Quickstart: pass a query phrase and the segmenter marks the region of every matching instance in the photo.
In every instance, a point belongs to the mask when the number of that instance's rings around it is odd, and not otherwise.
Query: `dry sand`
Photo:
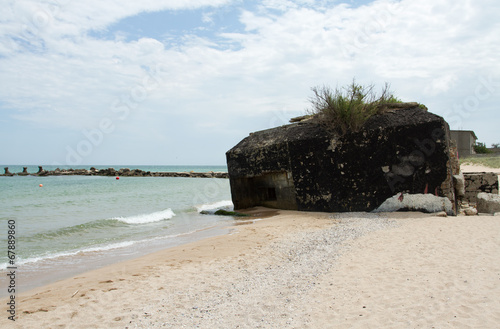
[[[479,172],[492,172],[500,174],[500,168],[492,168],[480,165],[472,164],[461,164],[460,167],[462,172],[466,173]]]
[[[17,297],[17,318],[15,324],[7,320],[7,312],[0,319],[0,328],[152,328],[156,327],[181,328],[497,328],[500,322],[500,217],[488,216],[442,218],[418,213],[374,214],[361,213],[338,215],[281,211],[278,216],[236,227],[232,234],[208,239],[163,251],[133,260],[113,265],[39,288]]]

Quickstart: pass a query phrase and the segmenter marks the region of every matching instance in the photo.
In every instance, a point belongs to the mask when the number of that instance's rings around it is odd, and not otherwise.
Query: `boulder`
[[[477,209],[472,207],[469,207],[464,209],[464,214],[467,216],[474,216],[478,214],[478,213]]]
[[[214,215],[225,216],[243,217],[248,217],[251,215],[239,212],[223,210],[224,209],[220,209],[216,211],[215,210]],[[203,213],[203,212],[204,211],[200,212]]]
[[[128,172],[128,176],[132,176],[137,177],[144,175],[143,174],[142,170],[138,169],[133,169]]]
[[[115,169],[110,167],[111,168],[103,169],[99,170],[98,174],[104,176],[116,176],[118,173]]]
[[[130,169],[128,168],[122,168],[118,170],[118,175],[121,176],[127,176],[130,171]]]
[[[215,174],[214,172],[214,177],[217,178],[229,178],[229,177],[228,173],[224,172],[216,172]]]
[[[496,194],[486,193],[482,192],[477,194],[477,211],[480,213],[484,213],[495,214],[496,212],[500,212],[500,195]]]
[[[402,194],[400,193],[384,201],[374,212],[384,212],[407,211],[421,211],[427,213],[436,213],[444,211],[449,215],[454,215],[451,201],[446,197],[440,197],[430,194]]]
[[[27,167],[23,167],[23,171],[18,173],[17,175],[24,176],[30,175],[29,174],[27,171]]]

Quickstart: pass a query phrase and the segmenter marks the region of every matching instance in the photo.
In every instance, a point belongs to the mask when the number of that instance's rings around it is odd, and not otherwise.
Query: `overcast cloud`
[[[480,141],[490,144],[500,142],[498,105],[500,101],[500,20],[500,3],[492,0],[466,1],[431,0],[413,1],[298,1],[272,0],[257,2],[223,0],[215,1],[94,1],[78,2],[69,0],[37,1],[6,1],[0,23],[0,125],[1,131],[0,162],[4,164],[132,165],[149,164],[225,164],[225,152],[251,132],[284,124],[292,117],[303,114],[308,106],[311,87],[326,84],[333,87],[348,84],[354,78],[362,84],[374,84],[381,88],[386,81],[401,99],[426,104],[430,111],[444,117],[453,129],[474,130]]]

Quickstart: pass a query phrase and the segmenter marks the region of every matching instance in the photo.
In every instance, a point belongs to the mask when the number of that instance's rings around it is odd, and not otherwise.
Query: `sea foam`
[[[225,201],[220,201],[213,203],[209,204],[205,204],[198,206],[196,206],[198,212],[204,211],[209,212],[214,212],[218,210],[218,209],[231,210],[235,207],[234,206],[231,200],[223,200]]]
[[[111,219],[123,222],[129,224],[141,224],[157,222],[164,220],[169,219],[177,215],[169,208],[165,210],[157,212],[126,217],[115,217]]]
[[[17,265],[22,265],[30,263],[35,263],[43,261],[48,261],[59,258],[65,257],[69,257],[77,255],[82,254],[93,252],[100,252],[115,249],[127,247],[137,243],[136,241],[125,241],[123,242],[115,243],[101,246],[85,248],[84,249],[64,252],[60,252],[52,254],[48,254],[34,257],[31,257],[26,259],[18,258],[16,262]],[[7,263],[2,263],[0,266],[0,270],[4,270],[10,265]]]
[[[146,243],[150,243],[154,241],[159,240],[175,238],[190,235],[204,230],[204,228],[196,229],[185,232],[163,236],[161,236],[145,239],[133,241],[126,241],[85,248],[78,250],[48,254],[32,257],[26,259],[18,258],[15,264],[22,265],[31,263],[35,263],[49,261],[53,261],[59,258],[70,257],[89,253],[98,252],[103,252],[115,249],[125,248],[137,244]],[[11,265],[8,263],[0,263],[0,270],[5,270]]]

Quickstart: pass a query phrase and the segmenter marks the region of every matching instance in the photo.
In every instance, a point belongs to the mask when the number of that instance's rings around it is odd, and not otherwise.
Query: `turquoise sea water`
[[[8,221],[15,221],[16,258],[15,263],[18,269],[21,290],[35,287],[71,275],[117,261],[138,256],[205,237],[223,233],[222,228],[232,224],[232,218],[199,214],[201,210],[231,209],[229,181],[225,179],[152,177],[122,177],[118,180],[113,177],[91,176],[52,176],[46,177],[26,176],[0,177],[0,233],[0,257],[0,268],[3,274],[8,266],[7,249]],[[164,166],[94,166],[99,169],[108,167],[138,169],[149,171],[227,171],[226,167]],[[22,172],[22,166],[8,166],[11,173]],[[28,166],[28,172],[38,172],[38,166]],[[7,295],[1,285],[0,296]],[[52,166],[44,166],[44,169],[53,170]]]

